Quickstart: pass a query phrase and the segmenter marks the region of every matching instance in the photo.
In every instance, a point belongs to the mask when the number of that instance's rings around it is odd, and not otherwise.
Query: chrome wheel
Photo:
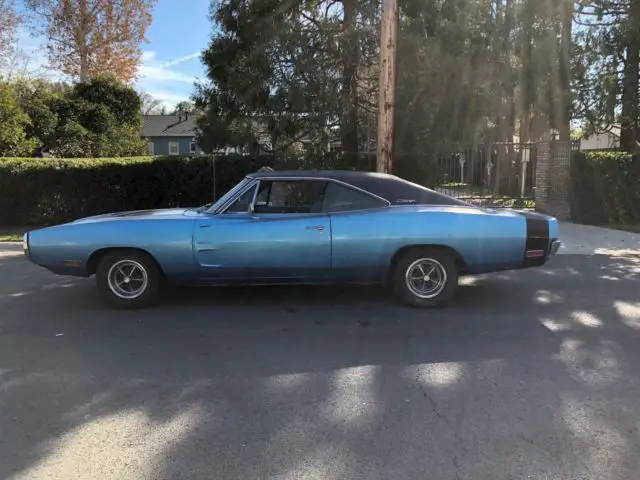
[[[410,264],[406,271],[405,278],[406,285],[412,294],[422,299],[431,299],[436,297],[442,293],[446,286],[448,277],[445,267],[438,261],[432,258],[421,258]]]
[[[112,265],[109,270],[107,276],[107,281],[109,288],[113,294],[122,299],[131,300],[138,298],[145,292],[149,283],[148,273],[142,264],[133,260],[120,260]]]

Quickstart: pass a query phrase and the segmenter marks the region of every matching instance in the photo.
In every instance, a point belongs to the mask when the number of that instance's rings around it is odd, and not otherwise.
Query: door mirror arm
[[[256,214],[255,215],[255,210],[253,202],[251,202],[248,206],[248,214],[250,217],[255,219],[258,218]]]

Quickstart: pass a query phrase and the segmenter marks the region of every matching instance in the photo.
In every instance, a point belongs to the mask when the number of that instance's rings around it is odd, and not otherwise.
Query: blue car
[[[555,218],[537,213],[477,207],[391,175],[367,172],[335,171],[271,171],[249,174],[215,203],[196,208],[150,210],[105,214],[28,232],[24,238],[24,252],[30,261],[59,275],[86,277],[95,275],[99,292],[109,306],[125,308],[143,307],[157,302],[166,285],[184,285],[370,283],[387,283],[402,301],[411,306],[432,307],[451,299],[456,290],[459,276],[543,266],[560,247],[558,223]]]

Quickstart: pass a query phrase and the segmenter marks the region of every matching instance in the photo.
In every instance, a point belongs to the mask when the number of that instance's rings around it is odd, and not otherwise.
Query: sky
[[[159,99],[169,109],[179,101],[188,100],[196,80],[204,78],[204,68],[200,60],[200,54],[209,42],[212,26],[208,17],[210,0],[158,0],[154,9],[152,23],[147,32],[148,43],[142,45],[143,56],[135,87],[138,91],[144,91]],[[50,78],[60,78],[55,72],[47,72],[44,45],[45,39],[31,38],[26,29],[19,33],[19,46],[29,58],[29,70],[35,71]]]
[[[194,81],[204,78],[204,69],[199,56],[209,42],[212,26],[208,17],[210,0],[158,0],[154,10],[153,21],[147,33],[148,44],[143,45],[143,60],[136,85],[138,89],[149,93],[160,100],[169,107],[182,100],[187,100],[192,92]]]

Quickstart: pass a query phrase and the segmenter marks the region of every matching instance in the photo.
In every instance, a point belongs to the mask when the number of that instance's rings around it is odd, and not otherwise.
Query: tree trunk
[[[621,128],[620,146],[623,150],[630,151],[638,149],[637,142],[640,137],[640,127],[639,123],[640,107],[639,88],[640,90],[640,0],[631,0],[630,13],[630,20],[632,27],[627,34],[626,44],[626,58],[624,66],[623,82]]]
[[[358,91],[357,87],[358,45],[356,28],[357,0],[343,0],[344,13],[343,28],[343,85],[342,89],[343,97],[343,112],[341,126],[341,137],[343,150],[347,156],[357,156],[358,150]]]
[[[76,32],[76,39],[80,64],[79,67],[79,79],[81,83],[89,80],[89,69],[88,40],[87,33],[89,22],[89,10],[87,0],[79,0],[78,5],[80,14]]]
[[[496,56],[498,68],[497,81],[500,86],[498,116],[496,123],[497,127],[497,141],[503,144],[497,147],[497,157],[493,172],[495,192],[508,194],[511,170],[509,150],[510,146],[504,144],[512,141],[513,129],[511,117],[513,109],[514,95],[514,83],[513,72],[510,61],[512,47],[510,38],[513,27],[513,5],[511,0],[506,0],[503,5],[501,1],[496,7],[496,15],[502,14],[502,26],[501,35],[498,39]]]
[[[572,24],[574,4],[574,0],[563,0],[561,7],[561,33],[559,63],[560,92],[559,105],[559,113],[556,117],[558,121],[558,126],[559,140],[568,142],[570,141],[571,103],[571,68]]]
[[[495,143],[500,141],[502,127],[502,123],[501,119],[503,110],[502,84],[503,80],[503,71],[501,59],[501,53],[503,49],[503,42],[500,36],[500,22],[504,22],[504,7],[501,1],[494,0],[493,5],[495,9],[495,22],[496,26],[493,33],[491,62],[492,66],[493,83],[497,93],[493,98],[493,112],[495,115],[494,122],[495,128],[489,143]],[[499,155],[496,155],[496,159],[493,165],[490,181],[491,183],[490,187],[493,192],[498,191],[500,184],[500,166]],[[493,155],[488,155],[489,161],[493,159]]]

